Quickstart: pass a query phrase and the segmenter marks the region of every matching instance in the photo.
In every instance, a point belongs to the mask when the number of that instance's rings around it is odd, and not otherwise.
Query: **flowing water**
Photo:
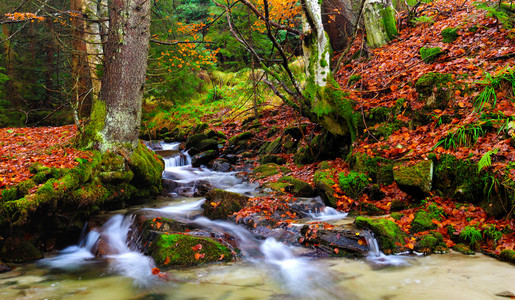
[[[245,257],[237,262],[184,269],[170,269],[167,273],[171,280],[166,281],[151,273],[154,263],[151,258],[130,248],[127,241],[134,214],[115,214],[102,226],[82,235],[78,244],[64,249],[57,255],[46,258],[36,263],[21,265],[11,272],[0,274],[0,299],[416,299],[496,299],[495,294],[507,291],[515,292],[515,269],[510,265],[479,254],[467,256],[456,253],[424,257],[400,256],[387,256],[380,252],[373,235],[366,237],[371,249],[366,259],[311,259],[301,256],[305,249],[288,246],[271,238],[264,240],[257,239],[244,227],[224,221],[213,221],[201,216],[203,199],[175,197],[154,207],[141,208],[139,212],[193,223],[213,232],[220,232],[233,236]],[[161,144],[162,151],[169,151],[164,177],[179,184],[176,191],[171,192],[172,197],[178,194],[193,194],[198,181],[207,182],[211,187],[220,188],[244,194],[253,194],[256,186],[244,182],[232,173],[215,172],[205,168],[192,168],[189,156],[177,150],[178,144]],[[325,206],[321,211],[310,214],[310,219],[332,223],[351,222],[347,215]],[[95,245],[99,239],[106,242],[110,254],[100,258],[95,256]]]

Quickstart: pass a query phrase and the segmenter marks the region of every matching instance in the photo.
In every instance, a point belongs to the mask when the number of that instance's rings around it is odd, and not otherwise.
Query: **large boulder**
[[[404,187],[409,192],[416,192],[428,193],[432,190],[433,172],[433,160],[424,160],[412,165],[399,164],[393,167],[393,171],[394,179],[401,188]]]
[[[314,224],[310,225],[304,225],[301,230],[302,238],[298,241],[302,244],[315,246],[315,247],[328,255],[350,257],[363,257],[369,252],[370,248],[364,236],[363,231],[341,226],[333,226],[329,224]]]
[[[218,157],[218,152],[215,150],[209,150],[194,155],[191,159],[192,166],[195,167],[199,167],[202,165],[207,165],[212,161]]]
[[[150,254],[158,266],[182,266],[180,267],[191,266],[213,262],[222,261],[226,262],[232,260],[232,252],[226,246],[221,243],[208,238],[191,236],[186,234],[161,234],[151,247]]]
[[[202,207],[204,210],[203,215],[211,219],[227,219],[229,216],[242,209],[248,201],[249,197],[235,193],[222,190],[218,189],[215,189],[208,192],[205,196],[206,200]]]

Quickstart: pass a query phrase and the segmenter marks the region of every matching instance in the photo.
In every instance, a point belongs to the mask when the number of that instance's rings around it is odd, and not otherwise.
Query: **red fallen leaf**
[[[151,271],[153,275],[156,275],[160,273],[160,269],[156,267],[152,268],[152,271]]]
[[[157,229],[160,229],[161,225],[162,227],[162,222],[156,222],[156,225]]]
[[[195,250],[195,252],[200,250],[202,249],[202,245],[201,244],[197,244],[196,246],[191,247],[194,252]]]
[[[164,265],[166,265],[170,263],[170,258],[168,257],[166,257],[164,263]]]
[[[337,255],[339,252],[339,248],[334,248],[334,251]]]
[[[222,254],[219,259],[220,260],[224,260],[222,259],[226,256]]]
[[[205,254],[195,253],[195,259],[198,260],[205,257]]]

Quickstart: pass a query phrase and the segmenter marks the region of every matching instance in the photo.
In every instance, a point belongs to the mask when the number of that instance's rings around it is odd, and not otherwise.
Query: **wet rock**
[[[319,170],[315,172],[313,179],[316,189],[321,196],[324,201],[328,206],[334,207],[338,206],[336,204],[337,199],[334,196],[335,190],[334,192],[333,186],[337,183],[333,180],[333,176],[331,170]]]
[[[287,203],[289,209],[293,212],[298,216],[303,218],[312,216],[312,214],[319,213],[325,206],[321,198],[319,197],[312,198],[300,198],[293,201]]]
[[[267,183],[265,186],[273,190],[278,191],[284,191],[289,193],[297,197],[311,197],[315,196],[315,189],[311,185],[306,182],[297,179],[291,176],[286,176],[281,178],[276,182]]]
[[[301,230],[302,237],[300,240],[301,244],[314,246],[329,255],[335,256],[356,257],[363,257],[368,253],[370,249],[364,236],[363,231],[347,227],[341,226],[334,227],[328,224],[313,224],[311,225],[305,225]]]
[[[229,216],[238,211],[242,209],[248,201],[249,197],[235,193],[230,192],[218,189],[215,189],[208,192],[205,196],[206,200],[202,207],[204,210],[203,215],[213,220],[217,219],[221,219],[225,220]]]
[[[394,180],[398,183],[400,187],[405,189],[407,192],[416,193],[429,193],[432,187],[433,173],[433,160],[424,160],[412,165],[408,166],[404,165],[396,165],[393,170]]]
[[[11,267],[10,267],[6,265],[2,262],[0,260],[0,273],[4,273],[10,271],[11,271]]]
[[[275,155],[265,155],[259,159],[260,164],[267,164],[271,163],[279,165],[282,165],[286,163],[286,160],[283,158],[279,156]]]
[[[217,241],[212,240],[208,238],[198,237],[182,234],[161,234],[158,238],[152,245],[150,249],[150,254],[158,266],[192,266],[206,263],[222,261],[226,262],[231,261],[233,256],[229,248]]]
[[[210,182],[205,180],[203,180],[195,182],[195,186],[194,197],[202,197],[206,195],[209,191],[213,189],[213,188]]]
[[[43,258],[42,252],[38,249],[30,242],[24,238],[14,237],[8,237],[4,239],[2,248],[0,250],[0,256],[3,261],[9,263],[21,263],[33,261],[38,260]]]
[[[208,165],[209,163],[210,162],[218,157],[218,152],[215,150],[207,150],[209,151],[202,152],[195,155],[191,158],[191,162],[193,167],[199,167],[203,165]]]
[[[258,179],[262,179],[268,177],[281,173],[287,173],[292,171],[286,167],[282,167],[278,165],[274,164],[265,164],[267,165],[262,165],[254,169],[252,174],[254,178]]]
[[[253,135],[254,134],[250,131],[246,131],[229,139],[229,146],[242,146],[247,144],[247,141],[251,139]]]
[[[184,145],[185,149],[189,149],[194,148],[198,145],[204,140],[208,139],[207,135],[203,134],[193,134],[195,135],[190,135],[187,139]]]
[[[282,137],[277,137],[274,141],[269,144],[264,151],[264,153],[269,154],[276,154],[280,152],[281,152],[282,146]]]
[[[216,158],[212,163],[212,169],[213,171],[224,172],[229,172],[231,169],[231,164],[227,159],[223,158]]]
[[[368,229],[372,231],[374,235],[378,242],[380,249],[386,254],[399,252],[403,249],[400,245],[404,245],[404,239],[406,235],[399,227],[398,225],[391,221],[386,219],[375,219],[358,216],[355,221],[355,225],[361,228]]]

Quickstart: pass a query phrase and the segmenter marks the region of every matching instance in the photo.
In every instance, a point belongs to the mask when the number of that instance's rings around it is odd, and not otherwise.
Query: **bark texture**
[[[93,109],[92,118],[101,119],[104,114],[103,127],[99,134],[99,147],[101,151],[113,150],[123,148],[131,152],[138,146],[138,137],[141,118],[141,107],[146,75],[147,61],[150,33],[150,10],[151,2],[147,0],[113,0],[110,13],[111,17],[108,39],[105,56],[104,72],[99,103]]]
[[[366,0],[363,13],[364,21],[367,37],[367,43],[372,48],[378,48],[390,41],[398,35],[395,18],[395,11],[393,8],[391,0]]]

